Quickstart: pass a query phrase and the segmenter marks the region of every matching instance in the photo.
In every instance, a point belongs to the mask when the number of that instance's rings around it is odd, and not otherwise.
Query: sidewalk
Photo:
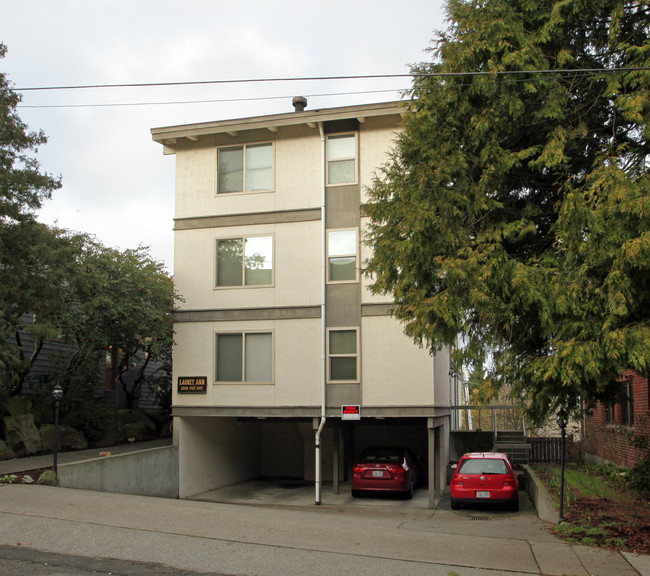
[[[375,575],[380,572],[447,576],[454,571],[461,576],[573,575],[578,576],[650,576],[650,556],[641,556],[569,544],[554,537],[522,494],[521,513],[509,513],[496,510],[451,510],[447,492],[436,510],[426,510],[426,490],[419,489],[411,502],[376,497],[353,499],[345,485],[336,496],[328,485],[323,488],[322,506],[315,506],[313,484],[255,480],[202,494],[191,500],[177,500],[40,486],[0,485],[0,546],[18,547],[66,555],[115,559],[138,562],[157,562],[174,569],[211,573],[274,575],[279,574],[336,574]],[[171,439],[100,449],[63,453],[58,457],[61,463],[96,458],[101,450],[117,454],[170,445]],[[0,475],[52,466],[52,454],[0,462]]]
[[[58,464],[63,464],[81,461],[99,457],[100,453],[105,452],[109,452],[113,455],[122,454],[164,446],[168,446],[172,444],[172,438],[167,438],[145,442],[139,442],[103,448],[96,448],[78,451],[58,452],[57,459]],[[53,454],[44,454],[46,455],[30,456],[5,460],[0,460],[0,477],[11,474],[46,468],[53,468]]]
[[[452,571],[462,576],[527,576],[531,575],[622,576],[649,575],[646,557],[631,557],[611,551],[571,545],[554,538],[533,514],[502,516],[482,521],[442,508],[434,511],[377,507],[349,508],[328,505],[294,508],[237,505],[131,496],[43,486],[3,485],[0,489],[0,545],[89,558],[113,558],[127,561],[159,563],[171,570],[190,570],[212,574],[291,575],[354,574],[358,576],[405,573],[415,576],[448,576]]]

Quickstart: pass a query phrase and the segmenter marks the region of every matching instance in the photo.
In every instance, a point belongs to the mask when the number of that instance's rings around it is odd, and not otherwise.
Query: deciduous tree
[[[171,351],[173,335],[173,310],[178,297],[174,290],[173,284],[162,263],[151,256],[146,246],[122,251],[98,246],[84,255],[82,275],[76,280],[79,302],[82,312],[78,329],[85,341],[92,340],[96,348],[105,352],[112,352],[117,366],[116,377],[126,396],[129,407],[135,407],[142,385],[147,381],[160,375],[150,369],[151,363],[158,363],[161,369],[168,370],[170,365],[166,360]]]

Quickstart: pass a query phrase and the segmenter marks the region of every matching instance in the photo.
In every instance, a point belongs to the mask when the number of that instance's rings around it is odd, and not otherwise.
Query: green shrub
[[[640,462],[629,471],[627,478],[630,487],[636,491],[642,496],[646,498],[650,497],[650,452]]]
[[[114,419],[114,411],[96,400],[89,399],[84,402],[80,403],[67,413],[65,415],[65,424],[82,432],[91,445],[95,444],[104,437]]]

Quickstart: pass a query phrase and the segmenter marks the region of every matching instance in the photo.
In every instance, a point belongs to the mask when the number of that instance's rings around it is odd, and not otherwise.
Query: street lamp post
[[[58,469],[57,465],[58,449],[58,437],[59,413],[60,401],[63,395],[63,391],[62,387],[58,384],[56,384],[52,391],[52,393],[55,403],[55,418],[54,441],[53,468],[55,478],[58,482]]]
[[[559,516],[561,521],[564,520],[563,512],[564,504],[564,480],[565,464],[566,442],[566,427],[568,423],[568,417],[566,412],[563,407],[557,414],[557,423],[561,430],[562,445],[561,452],[561,472],[560,495],[560,505]]]

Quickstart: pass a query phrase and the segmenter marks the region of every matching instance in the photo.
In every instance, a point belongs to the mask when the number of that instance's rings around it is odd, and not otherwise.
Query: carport
[[[407,446],[418,458],[424,478],[424,485],[428,490],[428,498],[427,507],[433,509],[441,495],[445,484],[447,457],[448,419],[447,417],[373,417],[350,421],[335,419],[329,420],[332,431],[331,437],[332,447],[332,472],[327,477],[331,478],[333,494],[341,493],[341,482],[349,482],[353,465],[364,448],[375,445]]]
[[[283,479],[311,484],[316,482],[315,435],[321,419],[313,417],[233,417],[212,416],[189,416],[178,418],[179,468],[179,497],[184,498],[254,479]],[[364,448],[371,445],[403,445],[409,447],[420,461],[428,492],[427,508],[434,508],[444,488],[446,470],[449,423],[449,416],[426,417],[420,416],[394,417],[370,416],[354,421],[345,421],[338,417],[328,417],[322,433],[320,456],[321,466],[321,481],[330,488],[324,492],[326,501],[329,493],[340,494],[347,486],[355,460]]]

